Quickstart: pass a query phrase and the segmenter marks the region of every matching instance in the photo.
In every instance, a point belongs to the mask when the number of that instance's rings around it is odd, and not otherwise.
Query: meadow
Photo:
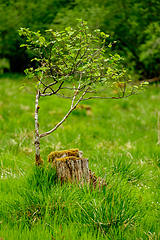
[[[41,140],[41,155],[47,166],[47,157],[50,151],[77,148],[82,151],[84,156],[89,159],[89,167],[97,176],[105,179],[107,186],[102,189],[92,189],[87,186],[81,187],[70,184],[61,185],[55,182],[55,172],[34,166],[34,95],[29,94],[23,89],[19,89],[23,83],[31,81],[20,75],[3,75],[0,79],[0,204],[0,239],[7,240],[17,240],[21,239],[30,240],[34,239],[39,240],[45,239],[62,240],[90,239],[125,240],[160,240],[160,146],[158,142],[158,112],[160,112],[160,84],[150,84],[144,93],[119,100],[92,100],[84,102],[92,108],[89,112],[84,109],[76,109],[59,129]],[[70,101],[53,96],[40,100],[40,109],[39,113],[40,133],[50,129],[57,122],[62,118],[69,108]]]

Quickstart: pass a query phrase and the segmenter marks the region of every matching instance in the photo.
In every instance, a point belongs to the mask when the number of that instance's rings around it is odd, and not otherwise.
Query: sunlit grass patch
[[[59,129],[51,135],[41,140],[41,154],[46,166],[48,154],[52,151],[76,148],[83,151],[84,157],[89,158],[89,167],[96,175],[104,178],[106,182],[106,187],[102,189],[79,188],[79,186],[66,185],[62,186],[55,182],[55,173],[51,171],[34,169],[34,96],[20,89],[22,78],[13,79],[1,78],[0,83],[0,196],[0,237],[7,239],[66,239],[127,239],[160,239],[160,182],[159,178],[160,154],[160,148],[158,144],[158,131],[157,124],[160,105],[159,86],[149,86],[147,91],[143,94],[126,99],[109,101],[99,100],[88,101],[84,104],[91,106],[92,114],[88,115],[84,109],[76,109]],[[48,130],[61,119],[68,109],[70,102],[64,99],[52,98],[40,99],[40,133]],[[10,87],[10,93],[6,90]]]

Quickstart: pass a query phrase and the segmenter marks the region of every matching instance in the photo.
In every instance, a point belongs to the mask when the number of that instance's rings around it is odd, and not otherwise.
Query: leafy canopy
[[[108,86],[115,90],[116,96],[111,98],[120,98],[125,96],[127,83],[131,80],[125,80],[125,69],[118,69],[118,63],[122,58],[117,54],[106,56],[106,49],[112,47],[112,43],[107,44],[107,39],[109,35],[96,29],[92,35],[89,30],[86,22],[79,19],[78,29],[73,29],[70,27],[66,27],[64,31],[55,31],[51,29],[45,31],[46,33],[45,38],[39,31],[35,32],[28,30],[30,29],[22,28],[19,30],[19,34],[26,36],[26,44],[22,44],[21,47],[25,47],[34,53],[36,57],[31,60],[37,62],[37,67],[32,67],[25,70],[26,74],[31,78],[36,77],[38,81],[36,86],[39,91],[40,96],[46,96],[55,94],[64,98],[64,95],[58,93],[63,89],[74,90],[74,95],[76,90],[77,91],[76,95],[69,96],[67,97],[73,99],[73,96],[77,97],[78,93],[93,94],[99,90],[104,91]],[[143,85],[127,90],[129,95],[143,89]],[[64,87],[65,84],[72,84],[72,87]]]

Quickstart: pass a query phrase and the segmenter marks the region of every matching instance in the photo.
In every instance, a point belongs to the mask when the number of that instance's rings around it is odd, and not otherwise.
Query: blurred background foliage
[[[160,76],[160,4],[159,0],[104,0],[49,0],[14,0],[0,0],[0,74],[6,71],[17,72],[23,72],[25,68],[29,67],[32,54],[19,47],[25,40],[18,35],[18,31],[21,27],[28,28],[33,31],[43,31],[52,28],[56,30],[61,30],[68,26],[74,27],[77,23],[76,19],[81,18],[87,21],[91,30],[98,28],[111,36],[108,41],[117,41],[110,50],[112,53],[116,52],[124,57],[123,66],[128,69],[130,73],[137,79],[148,79],[155,78]]]

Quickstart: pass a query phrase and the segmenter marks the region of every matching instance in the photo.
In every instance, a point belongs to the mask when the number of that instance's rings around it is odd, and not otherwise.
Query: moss
[[[35,157],[35,165],[38,166],[42,166],[44,163],[43,158],[42,160],[41,156],[36,154]]]
[[[77,149],[71,149],[69,150],[55,151],[50,153],[48,156],[48,162],[54,162],[54,160],[58,159],[72,156],[77,157],[79,157],[79,150]]]
[[[70,160],[77,161],[75,160],[80,160],[81,158],[73,156],[68,156],[70,157],[65,157],[56,159],[56,161],[65,161],[63,162]]]
[[[79,157],[79,150],[77,149],[71,149],[69,150],[68,151],[68,156],[72,156]]]

